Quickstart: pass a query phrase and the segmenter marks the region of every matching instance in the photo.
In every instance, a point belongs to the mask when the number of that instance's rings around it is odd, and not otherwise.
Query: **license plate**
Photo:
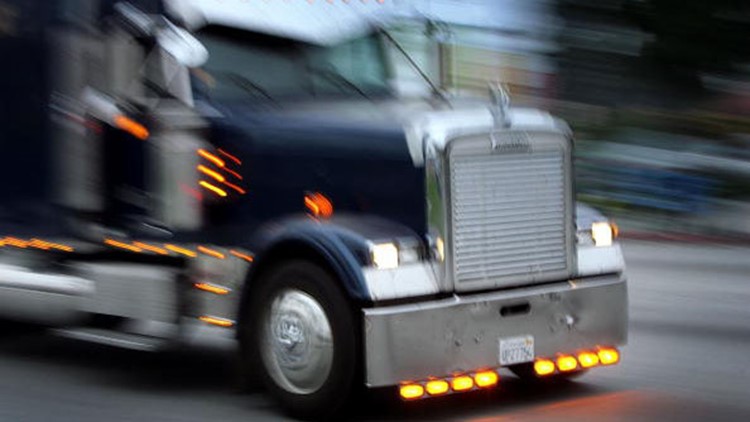
[[[499,339],[499,362],[501,366],[513,365],[526,362],[530,362],[534,360],[534,338],[530,335],[525,336],[502,338]]]

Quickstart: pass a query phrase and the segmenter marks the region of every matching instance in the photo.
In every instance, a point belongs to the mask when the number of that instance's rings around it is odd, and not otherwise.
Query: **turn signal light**
[[[498,374],[494,371],[485,371],[479,372],[474,376],[474,381],[477,387],[484,388],[493,386],[498,383]]]
[[[454,391],[465,391],[469,390],[473,387],[474,383],[472,378],[468,376],[461,376],[454,378],[451,382],[451,386]]]
[[[602,365],[609,365],[616,364],[619,360],[619,353],[616,349],[612,348],[603,348],[598,351],[598,358]]]
[[[439,395],[447,393],[449,389],[449,385],[446,381],[442,380],[433,380],[426,383],[426,390],[428,394],[433,395]]]
[[[539,376],[544,376],[549,375],[555,372],[555,364],[550,360],[544,359],[540,359],[534,362],[534,367],[535,373]]]
[[[583,352],[578,354],[578,361],[583,368],[588,368],[593,367],[599,364],[599,358],[596,353],[588,352]]]
[[[557,365],[558,369],[562,372],[569,372],[574,370],[578,368],[578,362],[575,357],[567,355],[563,355],[565,356],[560,356],[557,360]]]
[[[402,385],[400,388],[400,394],[403,399],[410,400],[419,398],[424,395],[424,389],[421,385],[415,384],[409,384],[407,385]]]

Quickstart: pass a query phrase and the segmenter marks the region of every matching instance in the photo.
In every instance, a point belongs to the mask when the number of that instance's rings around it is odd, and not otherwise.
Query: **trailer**
[[[0,5],[0,46],[7,59],[2,71],[3,164],[0,171],[0,317],[44,324],[61,336],[154,352],[205,337],[233,341],[241,363],[236,370],[248,379],[258,379],[290,415],[320,419],[340,414],[363,389],[383,387],[407,401],[496,387],[505,368],[530,381],[563,378],[620,362],[619,348],[627,342],[627,286],[616,227],[603,216],[574,202],[572,132],[564,122],[540,110],[512,107],[502,88],[491,87],[491,102],[450,99],[416,66],[432,94],[426,98],[400,98],[393,90],[391,54],[407,54],[388,32],[388,8],[378,3],[211,0],[58,2],[1,0]]]

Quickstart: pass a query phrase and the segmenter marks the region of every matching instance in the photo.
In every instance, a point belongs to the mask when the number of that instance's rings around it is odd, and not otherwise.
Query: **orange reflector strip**
[[[251,256],[240,252],[235,250],[230,250],[230,253],[234,256],[238,258],[242,259],[248,262],[253,262],[254,258]]]
[[[243,177],[238,173],[226,167],[222,169],[239,180],[243,180]]]
[[[244,195],[246,192],[245,190],[238,186],[231,183],[227,181],[223,181],[224,185],[238,192],[239,193]]]
[[[599,364],[599,358],[596,353],[588,352],[582,352],[578,354],[578,360],[582,368],[588,368],[593,367]]]
[[[612,348],[603,348],[598,351],[598,356],[600,361],[602,365],[611,365],[619,362],[619,353],[616,349]]]
[[[211,177],[220,182],[224,182],[226,179],[224,176],[217,172],[203,165],[197,165],[197,170]]]
[[[219,167],[225,167],[225,162],[214,154],[212,154],[204,149],[198,149],[197,153],[202,157]]]
[[[215,250],[207,248],[203,246],[198,246],[198,250],[203,253],[210,256],[220,259],[224,259],[225,255]]]
[[[469,390],[473,387],[474,383],[472,378],[468,376],[462,376],[454,378],[451,382],[451,386],[454,391],[464,391]]]
[[[447,381],[441,380],[432,380],[427,383],[425,388],[428,394],[433,395],[441,395],[447,393],[449,390],[449,385]]]
[[[23,240],[11,237],[6,237],[4,241],[5,244],[16,247],[21,248],[27,248],[29,243]]]
[[[572,356],[566,355],[562,355],[557,360],[557,368],[562,372],[569,372],[574,370],[578,368],[578,363],[576,359]]]
[[[224,295],[228,294],[231,290],[209,283],[195,283],[194,286],[198,289],[219,295]]]
[[[109,245],[115,247],[131,251],[132,252],[142,252],[142,249],[138,247],[128,244],[111,239],[105,239],[104,243]]]
[[[424,395],[424,389],[421,385],[415,384],[410,384],[408,385],[402,385],[400,388],[400,395],[403,399],[410,400],[419,398]]]
[[[168,255],[169,252],[167,250],[151,245],[141,242],[133,242],[133,245],[139,248],[162,255]]]
[[[305,195],[304,200],[305,205],[312,214],[317,217],[326,218],[330,218],[333,213],[333,206],[331,202],[325,195],[315,192],[317,193],[307,194]]]
[[[187,249],[175,245],[169,244],[165,244],[165,248],[176,253],[178,253],[189,257],[193,257],[193,258],[197,256],[197,253],[191,250]]]
[[[482,371],[484,372],[479,372],[475,374],[474,379],[476,385],[481,388],[485,388],[493,386],[497,384],[499,379],[498,374],[494,371]]]
[[[146,140],[149,136],[149,131],[141,124],[123,115],[117,115],[114,119],[114,126],[132,135],[137,138],[142,140]]]
[[[214,193],[222,197],[226,197],[227,195],[226,191],[223,190],[203,180],[199,181],[200,186],[201,186]]]
[[[239,159],[235,156],[227,152],[220,148],[219,147],[218,151],[220,154],[229,159],[238,165],[242,164],[241,160]]]
[[[30,240],[32,241],[28,242],[28,246],[44,250],[49,250],[51,246],[52,245],[48,242],[38,239],[32,239]]]
[[[233,321],[227,319],[208,316],[202,316],[198,318],[204,322],[210,324],[222,327],[230,327],[234,325]]]
[[[539,376],[544,376],[549,375],[555,372],[555,364],[550,360],[544,359],[540,359],[535,361],[534,365],[534,369],[535,373]]]
[[[53,243],[51,243],[49,244],[50,248],[59,250],[67,252],[73,252],[74,250],[75,249],[69,246]]]

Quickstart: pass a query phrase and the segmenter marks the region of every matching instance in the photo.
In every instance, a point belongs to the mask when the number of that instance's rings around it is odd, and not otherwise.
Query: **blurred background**
[[[486,97],[488,82],[505,83],[515,105],[539,107],[567,120],[576,133],[577,198],[612,216],[621,229],[630,293],[630,343],[623,351],[623,365],[585,377],[573,385],[533,388],[504,377],[502,389],[489,395],[425,403],[405,410],[392,400],[369,406],[362,418],[412,420],[522,418],[536,420],[748,420],[750,377],[745,355],[750,341],[748,330],[750,210],[750,2],[741,0],[369,0],[368,4],[390,9],[401,17],[390,33],[449,97]],[[261,392],[250,397],[232,395],[234,363],[226,350],[182,350],[158,356],[81,344],[0,321],[0,421],[35,420],[248,420],[281,418],[279,410]],[[18,13],[55,13],[55,20],[80,23],[84,30],[96,0],[54,0],[31,3],[20,11],[0,0],[0,39],[34,30],[18,26]],[[44,108],[43,90],[30,74],[27,80],[0,79],[0,113],[13,115],[15,109]],[[403,96],[429,96],[429,89],[401,54],[391,52],[396,71],[395,85]],[[35,66],[23,51],[2,50],[3,66]],[[325,7],[329,0],[245,0],[298,2],[301,7]],[[32,138],[39,122],[30,117],[24,135]],[[35,87],[25,95],[4,96],[6,92],[23,92],[23,86]],[[13,138],[8,132],[0,133],[0,141]],[[352,7],[366,0],[348,0]]]
[[[509,86],[514,103],[544,108],[568,120],[577,135],[578,198],[603,210],[634,236],[658,233],[737,239],[750,236],[750,184],[750,13],[750,3],[737,0],[525,0],[413,0],[409,6],[443,23],[442,36],[446,41],[440,67],[444,86],[455,95],[484,95],[488,81],[499,81]],[[421,34],[405,25],[399,33],[413,55],[419,58]]]

